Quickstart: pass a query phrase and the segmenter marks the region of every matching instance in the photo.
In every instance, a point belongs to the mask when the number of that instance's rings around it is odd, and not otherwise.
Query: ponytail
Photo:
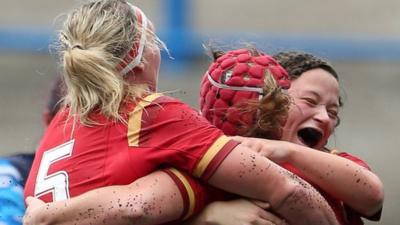
[[[64,52],[64,70],[66,84],[69,90],[66,96],[65,103],[69,106],[71,116],[79,115],[80,122],[87,125],[93,124],[88,115],[95,110],[97,110],[107,117],[121,120],[119,113],[119,107],[124,97],[124,81],[115,68],[112,55],[99,48],[82,49],[80,48],[72,48]]]
[[[146,84],[128,85],[118,70],[118,66],[131,48],[137,37],[139,30],[135,16],[131,8],[125,1],[117,0],[110,0],[108,1],[96,1],[86,4],[72,12],[68,17],[64,25],[64,29],[60,34],[60,40],[62,47],[60,54],[67,88],[67,92],[64,103],[69,109],[70,117],[79,118],[80,122],[85,125],[93,125],[97,123],[89,117],[92,112],[97,112],[112,120],[125,122],[121,115],[120,110],[121,105],[125,100],[141,98],[147,91]]]

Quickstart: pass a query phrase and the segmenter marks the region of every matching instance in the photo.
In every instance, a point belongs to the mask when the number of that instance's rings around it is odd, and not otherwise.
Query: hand
[[[205,224],[222,225],[288,225],[285,221],[272,213],[266,210],[269,206],[269,204],[264,202],[256,201],[252,201],[244,199],[240,199],[236,200],[223,202],[215,202],[210,204],[202,213],[206,213],[207,220]]]
[[[41,200],[37,198],[31,197],[29,197],[25,200],[27,207],[25,214],[23,218],[23,225],[45,225],[43,218],[45,212],[44,208],[46,204]]]
[[[290,143],[285,141],[273,140],[258,138],[236,136],[232,138],[239,142],[248,147],[252,150],[273,161],[278,164],[283,163],[288,161],[288,158],[291,152],[292,146],[293,144]]]

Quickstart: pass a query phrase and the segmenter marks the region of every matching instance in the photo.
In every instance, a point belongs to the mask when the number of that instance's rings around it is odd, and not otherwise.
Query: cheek
[[[290,108],[288,113],[288,117],[284,127],[287,129],[289,129],[293,127],[296,127],[303,122],[309,118],[312,114],[312,110],[307,105],[301,104],[292,104]]]
[[[294,120],[301,119],[307,115],[309,113],[310,109],[306,105],[302,104],[292,104],[290,108],[288,114],[288,119]]]
[[[300,110],[295,106],[291,106],[289,110],[287,119],[284,125],[284,130],[289,131],[294,126],[296,126],[298,119],[302,114]]]
[[[157,48],[158,49],[154,49],[153,52],[153,60],[155,65],[157,65],[157,68],[156,69],[158,70],[160,66],[161,60],[160,50]]]
[[[148,62],[149,60],[148,64],[149,64],[151,69],[153,72],[154,73],[158,73],[160,65],[161,59],[160,53],[158,48],[149,48],[149,51],[147,53]]]
[[[336,121],[332,122],[331,122],[329,126],[329,135],[327,136],[330,136],[333,132],[334,134],[334,131],[336,127]]]

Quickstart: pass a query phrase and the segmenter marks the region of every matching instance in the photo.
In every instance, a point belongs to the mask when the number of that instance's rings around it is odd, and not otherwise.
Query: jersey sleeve
[[[215,201],[221,200],[225,200],[230,197],[226,192],[210,186],[199,180],[194,178],[186,173],[178,170],[174,168],[169,168],[162,170],[166,173],[173,179],[175,183],[178,187],[184,202],[184,209],[179,221],[185,220],[194,215],[196,215],[202,211],[208,203]]]
[[[149,96],[139,103],[129,118],[128,125],[128,140],[129,144],[132,148],[137,147],[146,151],[146,159],[151,161],[157,164],[174,167],[202,180],[208,180],[225,158],[239,143],[226,136],[218,129],[210,123],[196,111],[189,106],[173,98],[157,94]]]

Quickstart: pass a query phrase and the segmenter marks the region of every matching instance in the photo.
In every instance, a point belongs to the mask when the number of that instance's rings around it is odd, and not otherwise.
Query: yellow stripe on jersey
[[[131,114],[129,118],[128,125],[128,131],[127,135],[128,139],[128,145],[132,147],[138,146],[139,144],[139,139],[141,128],[142,119],[142,115],[146,106],[150,105],[154,100],[163,95],[159,93],[155,93],[150,95],[149,95],[137,103],[137,105]]]
[[[224,146],[227,142],[231,140],[229,137],[222,135],[224,136],[219,137],[207,151],[197,165],[194,170],[193,175],[196,177],[200,178],[203,174],[212,160],[217,154]]]
[[[184,220],[191,216],[193,214],[195,206],[195,200],[196,202],[194,191],[191,186],[189,182],[186,178],[181,172],[174,168],[169,168],[169,169],[181,182],[185,188],[186,191],[188,196],[189,206],[187,213],[183,218]]]

